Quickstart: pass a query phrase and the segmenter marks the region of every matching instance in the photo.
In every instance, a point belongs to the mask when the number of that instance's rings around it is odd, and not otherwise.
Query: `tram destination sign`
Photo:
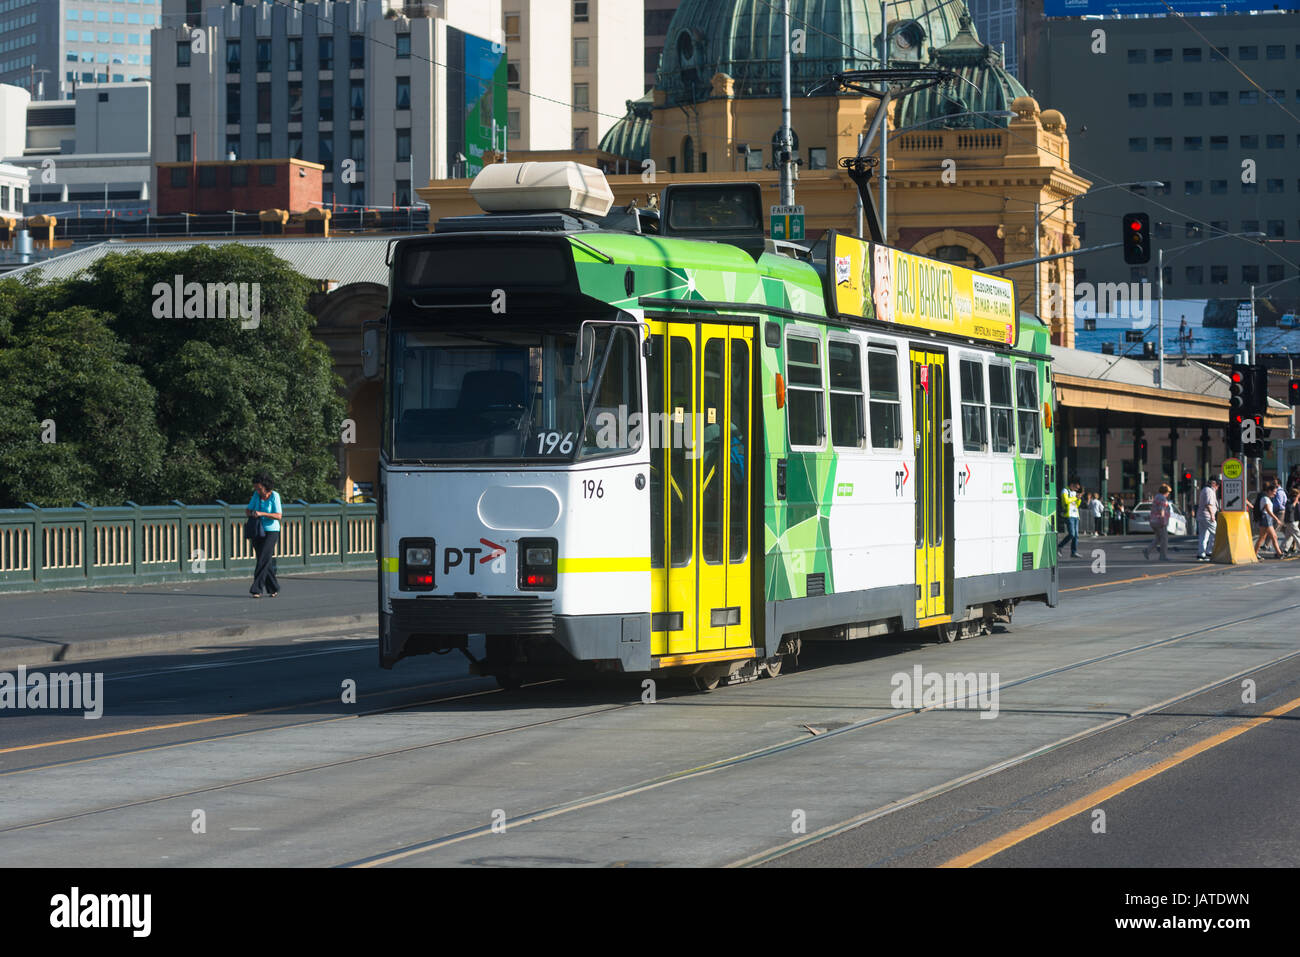
[[[826,274],[828,297],[839,315],[870,319],[1005,345],[1014,345],[1019,333],[1013,283],[1009,280],[833,232],[828,236]]]

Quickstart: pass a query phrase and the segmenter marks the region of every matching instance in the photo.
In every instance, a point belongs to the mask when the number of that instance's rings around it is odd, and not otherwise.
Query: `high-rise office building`
[[[186,22],[173,25],[169,0],[168,22],[154,33],[154,162],[198,160],[298,158],[324,165],[322,202],[370,206],[409,205],[414,189],[433,178],[472,175],[481,169],[486,154],[506,143],[506,60],[500,0],[447,0],[403,7],[380,0],[313,4],[262,3],[206,5],[200,14],[178,10]]]
[[[1019,78],[1019,23],[1025,3],[1021,0],[967,0],[967,5],[976,31],[980,39],[1002,55],[1007,72]]]

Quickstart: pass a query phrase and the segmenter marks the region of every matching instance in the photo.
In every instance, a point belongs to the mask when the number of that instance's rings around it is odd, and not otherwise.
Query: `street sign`
[[[805,211],[803,205],[786,206],[773,204],[770,208],[770,235],[773,240],[802,241],[805,237]]]
[[[1224,477],[1230,479],[1237,479],[1241,477],[1243,472],[1243,465],[1240,459],[1233,458],[1229,458],[1224,461],[1221,471]]]
[[[1230,478],[1224,477],[1223,484],[1223,498],[1222,509],[1232,511],[1245,509],[1244,478]]]
[[[1236,334],[1237,342],[1242,345],[1250,343],[1253,313],[1252,304],[1248,301],[1238,305],[1237,316]]]

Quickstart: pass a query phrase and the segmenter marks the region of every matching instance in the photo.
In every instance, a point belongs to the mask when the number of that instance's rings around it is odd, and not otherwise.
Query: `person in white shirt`
[[[1215,537],[1219,507],[1217,496],[1219,480],[1211,478],[1200,490],[1196,515],[1198,543],[1198,561],[1210,561]]]
[[[1093,496],[1089,505],[1094,521],[1094,525],[1093,536],[1100,536],[1102,532],[1104,508],[1100,495],[1098,494]]]

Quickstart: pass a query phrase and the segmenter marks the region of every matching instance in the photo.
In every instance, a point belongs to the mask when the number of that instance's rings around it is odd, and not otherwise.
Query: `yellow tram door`
[[[658,656],[686,655],[752,646],[750,561],[752,528],[750,520],[753,328],[676,322],[651,322],[653,349],[648,365],[649,417],[646,431],[651,443],[651,518],[652,654]]]
[[[950,585],[948,571],[950,540],[948,499],[952,464],[951,432],[945,426],[948,392],[946,354],[915,349],[911,353],[911,376],[913,407],[915,470],[916,617],[920,626],[948,621]]]

